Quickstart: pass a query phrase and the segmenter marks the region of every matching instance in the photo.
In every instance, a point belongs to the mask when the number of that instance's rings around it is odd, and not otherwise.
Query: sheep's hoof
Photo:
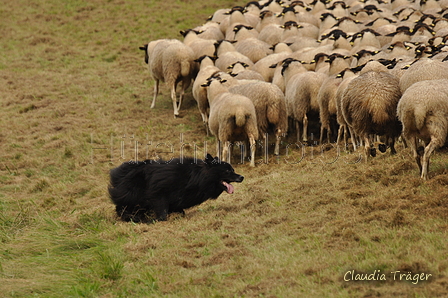
[[[387,146],[384,144],[379,144],[378,147],[379,151],[383,153],[385,153],[387,149]]]
[[[374,148],[370,148],[370,154],[373,158],[374,157],[376,156],[376,149]]]

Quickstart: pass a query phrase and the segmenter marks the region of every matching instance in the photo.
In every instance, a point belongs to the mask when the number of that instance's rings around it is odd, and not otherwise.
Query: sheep
[[[272,65],[277,64],[285,59],[289,56],[290,56],[290,52],[289,51],[285,51],[283,52],[275,53],[265,57],[256,62],[253,68],[253,70],[259,72],[263,77],[266,82],[272,82],[275,72],[275,68],[271,68]]]
[[[248,80],[257,80],[264,81],[264,79],[262,75],[256,71],[247,69],[248,65],[242,62],[236,62],[232,64],[227,68],[231,71],[227,72],[236,78],[236,79],[241,80],[243,79]]]
[[[237,24],[237,25],[228,28],[226,32],[225,39],[230,40],[241,41],[247,38],[256,38],[258,37],[258,33],[253,27],[241,24]]]
[[[191,83],[191,80],[195,77],[194,54],[191,48],[187,46],[180,41],[175,39],[164,39],[154,41],[138,49],[145,51],[145,60],[148,65],[149,70],[155,82],[153,102],[152,100],[151,108],[155,108],[155,101],[159,91],[159,81],[165,82],[169,87],[171,91],[171,98],[173,103],[174,113],[174,117],[179,116],[179,111],[184,93]],[[176,87],[179,82],[182,82],[182,88],[180,92],[179,103],[177,103],[176,94]]]
[[[197,103],[199,111],[202,117],[202,118],[206,131],[208,137],[209,135],[208,119],[209,113],[209,104],[207,96],[207,89],[201,86],[202,84],[206,83],[207,78],[220,71],[220,69],[214,66],[215,57],[203,56],[196,60],[200,63],[200,69],[193,84],[192,91],[193,96]]]
[[[288,123],[286,105],[284,95],[283,93],[276,85],[262,81],[254,82],[246,84],[233,86],[229,88],[229,92],[243,95],[251,99],[254,104],[256,112],[259,135],[265,137],[270,129],[273,131],[276,139],[274,153],[275,155],[279,155],[279,149],[281,136],[287,132]]]
[[[204,39],[219,40],[224,39],[225,37],[223,33],[221,32],[220,28],[219,23],[211,21],[209,21],[204,24],[200,26],[194,28],[194,30],[200,32],[200,37]]]
[[[357,69],[352,68],[342,71],[337,77],[342,77],[342,82],[338,86],[336,92],[335,99],[337,112],[336,115],[336,120],[339,126],[338,134],[336,144],[340,144],[342,136],[344,137],[344,146],[346,147],[348,146],[347,137],[349,128],[343,116],[341,103],[342,101],[342,96],[349,82],[357,76]],[[350,133],[352,139],[355,137],[352,131]],[[356,150],[356,146],[354,146],[354,150]],[[357,144],[354,141],[353,144]]]
[[[215,44],[216,40],[210,39],[204,39],[199,36],[203,32],[192,29],[188,29],[186,30],[181,30],[180,33],[184,38],[183,43],[188,46],[193,50],[194,55],[194,59],[197,59],[205,55],[209,56],[213,56],[215,51]]]
[[[281,28],[279,24],[272,23],[266,25],[259,31],[258,38],[259,39],[271,45],[274,45],[280,42],[281,42],[281,37],[284,30],[284,29]]]
[[[354,132],[358,136],[364,141],[366,161],[370,155],[375,156],[376,152],[371,143],[370,135],[386,136],[391,149],[391,154],[397,154],[394,146],[395,140],[401,133],[401,125],[396,115],[396,108],[401,95],[398,78],[386,72],[369,71],[351,80],[347,86],[342,96],[341,104],[343,117],[348,125]]]
[[[249,140],[251,155],[250,166],[255,168],[255,143],[258,139],[258,131],[256,113],[253,102],[245,96],[228,92],[224,88],[222,92],[216,95],[210,103],[210,108],[209,127],[211,132],[217,139],[217,154],[224,161],[230,162],[230,151],[231,142],[236,141],[244,141]],[[220,85],[226,81],[219,78],[212,78],[202,86],[212,89],[218,84]],[[221,151],[220,145],[224,145]],[[218,90],[222,87],[217,86]]]
[[[418,82],[406,89],[398,104],[397,111],[397,115],[403,126],[403,136],[412,149],[413,155],[419,168],[421,178],[428,181],[428,176],[429,158],[433,151],[439,147],[443,146],[447,138],[448,130],[448,79],[441,79],[439,80],[434,80]],[[418,139],[422,139],[426,145],[424,149],[418,147]]]
[[[248,57],[238,52],[230,41],[222,40],[215,43],[216,50],[214,56],[218,57],[215,62],[215,66],[225,72],[228,66],[236,62],[243,62],[249,65],[249,68],[253,68],[254,64]]]
[[[400,88],[402,93],[413,84],[419,81],[427,80],[440,79],[448,79],[448,64],[439,60],[435,60],[427,58],[423,58],[412,64],[403,74],[400,79]]]
[[[319,106],[317,101],[317,97],[320,87],[327,75],[321,73],[310,71],[296,74],[290,78],[285,87],[285,99],[287,106],[288,114],[296,123],[297,141],[300,142],[302,136],[303,141],[307,142],[308,117],[307,114],[312,111],[317,112],[319,111]],[[300,122],[303,122],[303,134],[301,137]]]
[[[254,63],[267,56],[273,53],[270,45],[256,38],[248,38],[237,42],[235,46],[236,51],[246,56]]]

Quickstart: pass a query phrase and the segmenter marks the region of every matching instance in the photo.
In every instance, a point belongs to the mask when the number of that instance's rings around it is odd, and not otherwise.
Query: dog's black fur
[[[154,213],[157,220],[167,220],[167,215],[174,212],[184,213],[184,209],[198,205],[209,199],[216,199],[224,190],[233,194],[233,187],[230,183],[243,181],[244,177],[236,173],[230,164],[220,161],[217,157],[213,158],[209,153],[205,160],[189,158],[173,159],[169,161],[159,160],[150,160],[124,163],[110,171],[110,184],[108,189],[111,199],[116,206],[116,213],[125,221],[143,222],[151,220],[151,213]]]

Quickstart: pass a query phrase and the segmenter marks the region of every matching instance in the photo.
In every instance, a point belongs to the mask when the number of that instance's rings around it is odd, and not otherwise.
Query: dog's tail
[[[110,183],[108,187],[109,195],[111,199],[116,205],[127,204],[143,197],[144,193],[144,187],[145,183],[144,178],[143,163],[125,163],[120,166],[111,170],[110,173]]]

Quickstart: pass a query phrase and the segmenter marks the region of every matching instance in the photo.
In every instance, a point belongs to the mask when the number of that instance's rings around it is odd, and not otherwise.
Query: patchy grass
[[[421,182],[409,150],[399,146],[397,156],[380,155],[368,163],[359,160],[358,154],[316,147],[296,147],[292,139],[283,140],[281,156],[263,159],[260,146],[256,169],[250,168],[246,160],[242,165],[236,149],[233,158],[236,170],[247,178],[238,186],[234,195],[223,194],[219,199],[188,210],[185,216],[173,216],[167,221],[149,225],[119,222],[107,195],[108,171],[124,161],[137,158],[178,156],[182,147],[184,154],[215,152],[215,139],[206,137],[192,94],[187,95],[179,119],[173,119],[169,91],[163,85],[155,110],[149,108],[153,85],[138,47],[148,41],[160,38],[180,38],[178,31],[202,24],[211,13],[221,8],[245,4],[237,1],[222,0],[209,3],[194,1],[7,1],[0,8],[2,39],[0,46],[0,232],[0,289],[4,297],[252,297],[256,296],[283,297],[441,297],[448,292],[447,228],[448,200],[448,160],[446,151],[438,151],[431,159],[430,181]],[[370,274],[377,270],[386,275],[387,281],[345,281],[346,273],[353,271],[360,274]],[[392,272],[432,274],[427,281],[394,280]]]

